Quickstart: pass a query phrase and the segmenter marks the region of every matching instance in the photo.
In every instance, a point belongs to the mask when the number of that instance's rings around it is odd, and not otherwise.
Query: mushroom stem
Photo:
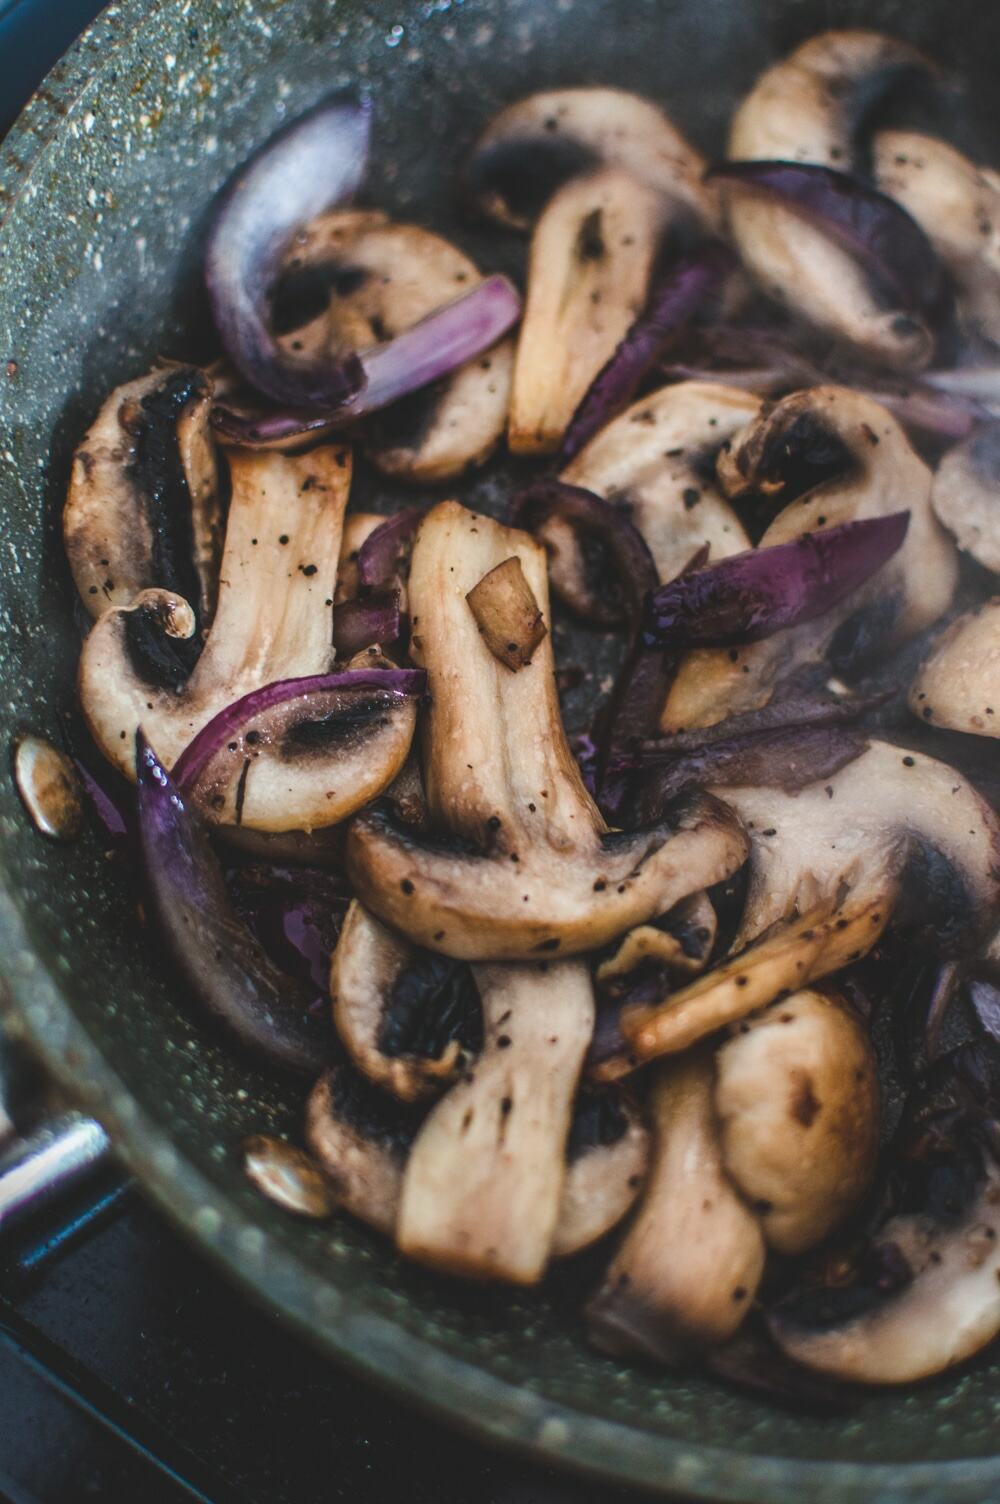
[[[565,1148],[579,1073],[593,1026],[593,994],[587,969],[577,962],[532,966],[478,966],[473,969],[484,1007],[485,1047],[466,1077],[433,1109],[416,1140],[407,1165],[397,1225],[397,1244],[405,1255],[452,1273],[529,1285],[542,1277],[552,1246],[566,1173]]]
[[[853,905],[848,899],[840,908],[822,906],[769,935],[654,1007],[624,1009],[620,1022],[635,1063],[686,1050],[703,1037],[740,1020],[779,997],[828,976],[868,951],[878,940],[891,916],[892,904],[883,893]],[[601,1080],[625,1074],[621,1060],[609,1062],[597,1072]]]
[[[735,1191],[724,1172],[714,1111],[715,1070],[711,1050],[703,1049],[658,1070],[649,1099],[654,1125],[653,1165],[641,1205],[624,1241],[586,1312],[591,1341],[613,1355],[638,1354],[674,1364],[691,1352],[729,1339],[748,1312],[764,1269],[765,1249],[759,1222]]]

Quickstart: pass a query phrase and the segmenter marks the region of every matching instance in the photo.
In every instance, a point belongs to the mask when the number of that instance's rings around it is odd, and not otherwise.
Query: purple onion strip
[[[398,696],[422,695],[425,685],[425,672],[419,669],[359,669],[278,681],[255,689],[227,706],[201,728],[180,754],[173,768],[173,780],[182,794],[190,793],[214,757],[230,741],[239,738],[255,718],[278,705],[297,699],[339,690],[376,689]]]
[[[339,658],[348,659],[372,645],[388,646],[400,637],[401,619],[398,590],[387,593],[348,600],[335,606],[333,612],[333,643]]]
[[[900,548],[907,534],[909,512],[899,512],[886,517],[866,519],[808,534],[789,543],[746,551],[699,571],[688,573],[660,587],[649,600],[642,637],[647,647],[726,646],[761,640],[779,631],[819,617],[862,584]]]
[[[423,508],[407,508],[384,521],[369,534],[358,551],[357,564],[359,580],[364,587],[371,589],[383,589],[392,585],[397,578],[408,556],[417,529],[425,514]]]
[[[707,178],[738,185],[778,198],[785,206],[816,222],[830,237],[861,261],[900,298],[904,306],[932,316],[940,307],[944,284],[941,264],[927,236],[913,218],[895,200],[849,175],[819,164],[763,160],[722,162],[709,170]]]
[[[635,320],[607,362],[596,375],[569,422],[556,464],[564,467],[600,429],[627,406],[675,336],[736,268],[735,256],[722,244],[712,243],[675,264],[656,284],[645,311]]]
[[[153,910],[177,964],[203,1005],[255,1052],[288,1069],[317,1073],[328,1061],[333,1039],[327,1021],[310,1013],[310,997],[275,966],[234,911],[226,893],[222,870],[202,825],[140,731],[136,739],[138,828]]]

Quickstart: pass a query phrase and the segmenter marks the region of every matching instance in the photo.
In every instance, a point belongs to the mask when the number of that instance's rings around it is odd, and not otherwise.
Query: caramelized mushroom
[[[384,922],[424,947],[461,959],[534,960],[594,949],[734,871],[745,857],[745,840],[735,821],[709,797],[683,798],[657,826],[632,832],[609,832],[587,793],[566,742],[556,698],[551,638],[543,638],[529,664],[514,675],[494,658],[482,640],[465,599],[468,590],[492,567],[516,555],[546,620],[548,600],[544,550],[530,537],[445,501],[426,516],[414,547],[409,584],[414,656],[427,668],[430,705],[424,724],[426,789],[435,835],[406,830],[389,808],[376,806],[355,819],[348,834],[348,865],[360,899]]]
[[[1000,598],[995,597],[954,621],[935,644],[931,654],[918,671],[909,695],[910,709],[924,721],[935,726],[987,737],[1000,737]]]

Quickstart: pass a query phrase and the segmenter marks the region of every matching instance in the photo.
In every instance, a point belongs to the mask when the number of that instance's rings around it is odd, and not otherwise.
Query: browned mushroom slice
[[[315,1087],[307,1107],[306,1138],[310,1148],[352,1214],[384,1234],[392,1235],[396,1224],[408,1154],[426,1116],[426,1104],[405,1104],[379,1090],[343,1065],[327,1072]],[[570,1256],[606,1234],[627,1212],[639,1193],[648,1160],[649,1136],[632,1102],[620,1094],[583,1092],[577,1100],[566,1146],[566,1168],[551,1249],[552,1257]]]
[[[194,734],[225,706],[265,683],[328,672],[331,666],[330,615],[351,469],[349,450],[331,446],[294,459],[276,454],[232,454],[233,485],[217,611],[209,638],[193,669],[177,652],[194,629],[193,615],[183,598],[161,589],[142,592],[129,608],[110,610],[97,622],[84,646],[80,668],[80,702],[99,747],[124,775],[133,777],[134,736],[140,723],[164,764],[171,767]],[[336,823],[388,785],[406,759],[416,719],[416,704],[375,688],[333,692],[323,700],[293,701],[245,735],[234,750],[221,752],[198,787],[199,802],[208,820],[266,831],[308,830]]]
[[[550,1255],[566,1173],[565,1149],[580,1069],[593,1027],[593,997],[589,975],[583,963],[563,962],[545,966],[475,966],[474,972],[484,1008],[485,1047],[468,1074],[432,1110],[413,1147],[406,1169],[397,1227],[397,1244],[404,1254],[448,1272],[527,1285],[541,1278]]]
[[[640,1354],[668,1364],[731,1337],[749,1309],[764,1269],[765,1247],[758,1220],[734,1189],[723,1167],[713,1102],[715,1079],[712,1051],[702,1050],[657,1071],[651,1094],[654,1142],[650,1175],[639,1209],[601,1287],[588,1304],[586,1315],[591,1340],[604,1351],[617,1355]]]
[[[1000,183],[993,172],[979,167],[946,142],[914,131],[880,131],[873,140],[873,174],[878,187],[902,205],[921,227],[956,283],[958,313],[967,332],[1000,343]]]
[[[205,373],[191,366],[164,365],[112,392],[75,453],[63,521],[66,552],[80,596],[94,618],[112,607],[125,607],[143,590],[157,586],[180,593],[198,609],[200,626],[208,626],[214,606],[222,533],[217,466],[209,425],[212,386]]]
[[[828,334],[849,345],[866,358],[898,369],[915,370],[928,363],[934,340],[927,326],[908,310],[886,308],[857,262],[821,229],[784,204],[742,185],[726,186],[724,201],[730,229],[746,267],[765,292]],[[780,160],[815,164],[849,170],[857,118],[883,85],[904,72],[929,67],[919,53],[898,39],[867,31],[830,31],[814,37],[763,73],[732,119],[727,154],[733,160]]]
[[[955,1366],[992,1341],[1000,1328],[1000,1171],[995,1158],[996,1123],[979,1062],[960,1095],[927,1081],[917,1110],[907,1109],[902,1137],[893,1144],[893,1179],[889,1205],[862,1246],[844,1251],[835,1282],[807,1269],[805,1281],[771,1311],[769,1322],[772,1334],[784,1351],[804,1365],[847,1381],[881,1385],[911,1383]],[[962,1050],[938,1064],[957,1071]]]
[[[933,725],[982,736],[1000,737],[1000,598],[995,598],[957,619],[937,642],[930,656],[921,667],[910,690],[909,705],[914,714]]]
[[[978,427],[969,438],[951,449],[943,458],[934,477],[931,499],[937,517],[954,537],[960,549],[970,554],[988,570],[1000,574],[1000,422],[988,422]]]
[[[556,194],[540,218],[532,240],[524,315],[515,362],[507,442],[514,453],[548,454],[558,447],[569,421],[596,374],[608,360],[646,303],[651,276],[670,207],[659,193],[620,168],[608,167],[570,182]]]
[[[600,962],[595,971],[595,982],[610,991],[627,984],[630,976],[651,963],[679,976],[698,974],[703,970],[712,949],[717,931],[717,914],[707,894],[701,891],[682,901],[657,921],[639,926],[626,934],[612,955]]]
[[[545,619],[549,617],[544,549],[530,537],[445,501],[427,515],[414,547],[409,584],[414,655],[427,669],[430,705],[425,724],[425,781],[430,812],[438,837],[406,829],[389,809],[377,806],[355,819],[348,836],[348,863],[359,897],[379,918],[420,945],[460,959],[530,960],[594,949],[734,871],[743,861],[747,844],[736,820],[710,796],[685,797],[657,826],[634,832],[609,832],[585,789],[567,744],[558,709],[550,636],[542,639],[529,664],[514,675],[494,658],[481,638],[465,596],[492,567],[516,555]]]
[[[752,423],[719,458],[719,474],[725,492],[737,502],[750,492],[788,502],[760,538],[760,548],[785,543],[812,531],[908,509],[910,519],[906,540],[893,558],[861,587],[820,618],[742,648],[696,649],[683,657],[660,720],[664,732],[715,724],[727,717],[768,703],[780,678],[831,653],[843,664],[857,663],[927,627],[948,608],[957,581],[958,555],[931,510],[931,472],[915,453],[901,427],[878,402],[848,388],[829,386],[796,393],[777,403]]]
[[[551,1258],[568,1257],[597,1241],[620,1222],[637,1199],[646,1174],[650,1155],[650,1133],[630,1097],[618,1091],[586,1089],[578,1094],[566,1148],[567,1167],[551,1251]]]
[[[1000,896],[1000,823],[991,808],[956,770],[923,755],[875,741],[866,752],[824,782],[789,795],[773,789],[717,790],[740,815],[752,837],[750,880],[740,928],[727,961],[656,1007],[626,1009],[620,1018],[631,1056],[601,1074],[611,1077],[648,1058],[685,1049],[709,1033],[745,1017],[777,997],[830,974],[868,951],[891,918],[913,930],[941,955],[972,951],[995,926]]]
[[[423,1110],[384,1094],[342,1065],[324,1074],[312,1091],[307,1106],[305,1136],[309,1148],[337,1189],[347,1210],[380,1232],[391,1235],[395,1225],[407,1156],[420,1125]]]
[[[291,350],[338,355],[345,349],[364,350],[397,336],[446,303],[471,290],[482,278],[473,261],[442,237],[417,226],[389,223],[382,214],[358,211],[337,211],[320,217],[302,230],[291,246],[275,301],[276,314],[287,327],[311,315],[282,338]],[[425,483],[450,479],[487,460],[501,437],[506,421],[513,361],[513,341],[508,338],[431,388],[420,390],[363,423],[359,441],[378,469],[399,479]]]
[[[563,481],[586,488],[624,510],[646,540],[662,581],[673,579],[706,543],[713,562],[752,546],[736,512],[721,495],[712,473],[719,448],[757,415],[760,405],[757,397],[727,386],[704,382],[680,382],[643,397],[590,441],[562,474]],[[537,530],[549,550],[551,582],[556,593],[583,617],[602,621],[617,619],[600,581],[591,579],[587,556],[574,529],[557,516],[548,517]]]
[[[724,1166],[737,1187],[759,1215],[767,1243],[781,1253],[795,1254],[817,1244],[856,1207],[871,1181],[879,1139],[879,1090],[875,1055],[864,1024],[841,997],[802,990],[746,1020],[718,1052],[715,1101]]]
[[[386,928],[356,900],[348,910],[332,960],[330,986],[336,1029],[354,1064],[372,1081],[407,1102],[435,1095],[466,1068],[470,1055],[481,1049],[481,1007],[469,966],[428,952],[419,952],[407,941]]]
[[[712,210],[713,202],[702,181],[706,163],[655,104],[637,95],[610,88],[584,87],[539,92],[516,102],[499,113],[480,138],[466,166],[467,187],[478,207],[501,223],[528,230],[554,194],[566,181],[606,165],[620,168],[666,197],[682,201],[697,218]]]

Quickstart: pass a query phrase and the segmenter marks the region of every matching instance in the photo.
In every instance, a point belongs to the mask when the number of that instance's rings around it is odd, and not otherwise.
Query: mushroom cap
[[[702,182],[706,164],[656,104],[637,95],[613,88],[583,87],[539,92],[513,103],[494,118],[479,139],[467,163],[465,175],[468,190],[478,208],[500,222],[523,230],[530,227],[556,190],[568,180],[606,165],[623,168],[664,197],[681,200],[700,220],[711,225],[716,215],[714,192]]]
[[[864,753],[822,784],[814,784],[791,796],[778,790],[736,789],[716,790],[739,814],[751,835],[752,853],[747,897],[734,952],[795,912],[803,913],[847,887],[853,903],[886,891],[891,900],[893,877],[910,869],[913,876],[904,876],[904,889],[925,889],[932,906],[929,924],[937,946],[963,948],[994,928],[1000,905],[1000,821],[987,803],[959,773],[937,759],[875,740]]]
[[[984,171],[947,142],[917,132],[889,130],[877,133],[873,141],[873,176],[880,190],[896,200],[917,221],[956,283],[960,319],[969,332],[1000,343],[1000,188],[991,173]]]
[[[950,449],[943,458],[934,477],[931,499],[936,516],[954,537],[960,549],[970,554],[987,569],[1000,574],[1000,422],[988,422],[977,428],[967,439]]]
[[[767,704],[779,679],[808,663],[822,660],[832,645],[842,657],[857,662],[926,628],[948,608],[958,579],[958,557],[931,508],[931,474],[894,418],[875,399],[841,386],[822,386],[789,395],[763,412],[721,453],[718,468],[723,490],[735,501],[751,493],[790,499],[762,535],[758,547],[782,544],[808,533],[861,519],[890,515],[905,507],[911,514],[906,539],[896,554],[861,587],[816,620],[738,649],[695,649],[683,657],[660,719],[664,732],[715,724],[729,716]]]
[[[413,945],[381,924],[355,899],[348,909],[331,962],[330,983],[334,1022],[340,1039],[357,1069],[379,1086],[408,1103],[437,1095],[465,1068],[468,1053],[450,1026],[439,1041],[429,1038],[426,1052],[398,1051],[386,1038],[386,1024],[397,998],[397,986],[418,959]],[[444,1023],[460,1030],[465,1017],[451,988],[446,1005],[448,1016]],[[423,1000],[423,1034],[434,1033],[431,1020],[426,1017],[428,1003],[433,1003],[433,992],[429,988]],[[435,957],[436,963],[443,971],[449,964]],[[442,1048],[432,1054],[433,1045],[439,1042]]]
[[[214,604],[222,528],[217,465],[209,421],[213,387],[206,373],[193,367],[164,364],[112,391],[75,452],[63,518],[64,546],[82,602],[95,619],[113,607],[126,607],[144,588],[161,587],[185,593],[198,610],[202,627],[208,624]]]
[[[812,38],[763,73],[732,118],[727,155],[734,160],[780,160],[809,163],[846,171],[851,165],[853,132],[859,117],[882,88],[906,72],[929,72],[930,65],[914,48],[899,40],[870,31],[828,31]],[[933,337],[924,323],[906,310],[885,310],[857,262],[818,227],[793,210],[740,185],[726,185],[724,203],[729,226],[745,265],[765,292],[866,357],[896,369],[915,370],[925,366],[933,351]]]
[[[525,306],[515,360],[507,442],[514,453],[552,453],[558,446],[583,396],[644,308],[664,232],[675,204],[621,166],[604,166],[586,175],[573,178],[553,196],[539,219],[532,236]]]
[[[759,413],[759,398],[723,384],[691,381],[673,384],[640,399],[594,437],[562,473],[561,480],[585,488],[624,510],[648,543],[662,582],[672,580],[706,542],[713,562],[752,546],[740,520],[706,472],[720,446]],[[585,618],[616,619],[601,599],[600,588],[588,576],[587,559],[574,529],[557,517],[548,517],[537,530],[548,550],[551,583],[558,596]]]
[[[551,636],[542,639],[528,664],[514,674],[494,657],[480,636],[465,596],[485,573],[515,555],[546,621],[549,613],[544,549],[528,535],[446,501],[426,515],[414,546],[409,583],[413,655],[427,669],[430,704],[424,723],[424,771],[429,812],[437,834],[407,829],[387,807],[369,808],[353,821],[348,837],[347,862],[362,901],[387,924],[426,948],[460,959],[537,960],[594,949],[740,866],[747,846],[737,821],[709,797],[684,798],[658,825],[634,832],[608,832],[581,779],[563,731],[555,685]]]
[[[910,709],[923,720],[936,726],[983,736],[1000,737],[1000,597],[995,597],[954,621],[936,642],[930,655],[918,671],[909,695]]]
[[[340,209],[321,216],[302,229],[291,243],[284,267],[288,317],[295,317],[296,287],[304,289],[308,301],[298,302],[300,314],[322,301],[321,311],[282,337],[282,343],[297,353],[340,356],[346,348],[363,351],[404,332],[445,304],[472,290],[483,278],[472,260],[443,237],[416,225],[390,223],[382,213]],[[416,393],[362,423],[360,444],[380,471],[401,480],[423,483],[445,481],[487,460],[503,433],[509,403],[514,347],[513,340],[506,339],[430,388]]]
[[[781,1253],[796,1254],[822,1240],[860,1201],[871,1180],[879,1141],[879,1096],[876,1060],[866,1029],[852,1009],[838,996],[803,990],[744,1021],[718,1051],[715,1100],[725,1169],[758,1213],[768,1244]]]
[[[196,623],[186,600],[164,589],[141,592],[128,607],[111,609],[98,620],[82,648],[79,677],[81,706],[98,746],[125,777],[135,777],[133,751],[136,728],[142,725],[168,769],[203,725],[243,695],[272,682],[326,673],[332,668],[331,610],[351,468],[349,450],[329,445],[294,458],[272,453],[233,452],[230,462],[233,482],[217,610],[208,639],[192,671],[172,656],[171,647],[191,638]],[[406,760],[418,712],[414,701],[376,688],[343,690],[287,703],[262,716],[218,753],[204,773],[194,797],[206,820],[272,832],[309,830],[334,824],[387,787]]]
[[[764,1269],[765,1247],[758,1220],[734,1189],[723,1168],[713,1103],[714,1069],[711,1051],[703,1048],[658,1069],[650,1095],[654,1132],[652,1165],[640,1205],[617,1254],[586,1311],[590,1340],[611,1354],[638,1354],[670,1363],[692,1351],[729,1339],[747,1314]]]

